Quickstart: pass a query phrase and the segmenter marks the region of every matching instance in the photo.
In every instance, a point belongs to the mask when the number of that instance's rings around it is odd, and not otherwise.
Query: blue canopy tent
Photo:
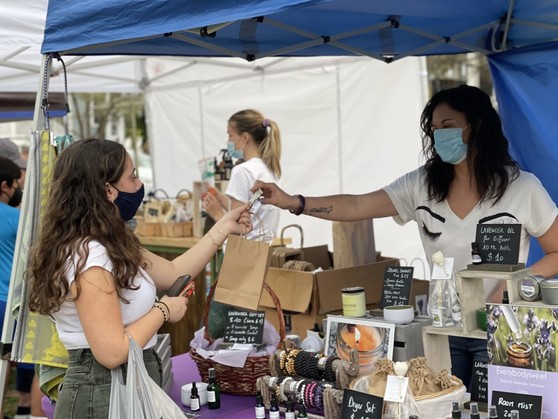
[[[366,55],[388,63],[408,56],[461,53],[475,51],[485,54],[489,61],[505,131],[510,141],[512,152],[523,168],[534,173],[539,177],[554,199],[558,203],[558,182],[552,172],[558,159],[558,147],[554,147],[557,119],[554,112],[558,85],[558,2],[551,0],[431,0],[427,2],[408,0],[221,0],[156,1],[124,0],[116,3],[106,0],[85,0],[78,2],[66,0],[50,0],[49,4],[42,52],[66,55],[114,55],[225,56],[240,57],[250,60],[272,56],[309,56]],[[536,260],[542,254],[538,246],[533,246],[530,260]]]

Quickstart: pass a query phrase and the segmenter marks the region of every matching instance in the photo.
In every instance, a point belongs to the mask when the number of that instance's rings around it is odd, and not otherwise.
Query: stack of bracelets
[[[286,376],[284,377],[271,377],[269,380],[268,387],[275,392],[276,397],[279,402],[287,402],[289,398],[286,393],[295,395],[299,402],[299,403],[303,403],[306,408],[313,408],[322,411],[324,410],[323,394],[326,388],[332,388],[332,383],[320,382],[307,379],[297,380],[292,377]]]
[[[314,354],[303,350],[295,349],[281,351],[279,355],[279,364],[282,375],[303,377],[315,380],[324,380],[330,382],[335,382],[335,373],[332,367],[333,361],[340,358],[333,356],[325,356],[322,354]]]

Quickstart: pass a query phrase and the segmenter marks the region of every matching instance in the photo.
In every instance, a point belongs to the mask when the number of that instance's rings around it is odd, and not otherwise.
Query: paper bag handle
[[[304,237],[303,230],[301,226],[297,224],[291,224],[286,226],[281,230],[280,243],[281,246],[285,246],[284,243],[284,233],[287,228],[289,228],[294,227],[298,229],[300,233],[300,246],[301,250],[304,246],[303,245]]]

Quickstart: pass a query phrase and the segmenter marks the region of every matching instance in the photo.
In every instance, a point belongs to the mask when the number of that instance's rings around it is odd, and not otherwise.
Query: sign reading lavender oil
[[[413,281],[413,267],[397,266],[386,266],[384,273],[384,278],[380,308],[393,305],[408,305]]]
[[[248,311],[233,309],[229,309],[227,315],[223,342],[230,343],[255,344],[261,344],[263,339],[263,333],[265,317],[265,312],[261,311]]]
[[[383,398],[366,393],[345,388],[343,391],[343,396],[341,418],[346,419],[382,419]]]
[[[479,245],[479,252],[482,259],[482,263],[493,264],[503,264],[516,265],[518,261],[521,231],[521,224],[477,224],[476,239]]]

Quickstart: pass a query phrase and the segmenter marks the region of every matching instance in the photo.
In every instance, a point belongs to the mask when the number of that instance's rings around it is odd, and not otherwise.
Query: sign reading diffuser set
[[[386,266],[384,274],[384,278],[380,308],[393,305],[408,305],[410,296],[413,278],[414,267],[396,266]]]

